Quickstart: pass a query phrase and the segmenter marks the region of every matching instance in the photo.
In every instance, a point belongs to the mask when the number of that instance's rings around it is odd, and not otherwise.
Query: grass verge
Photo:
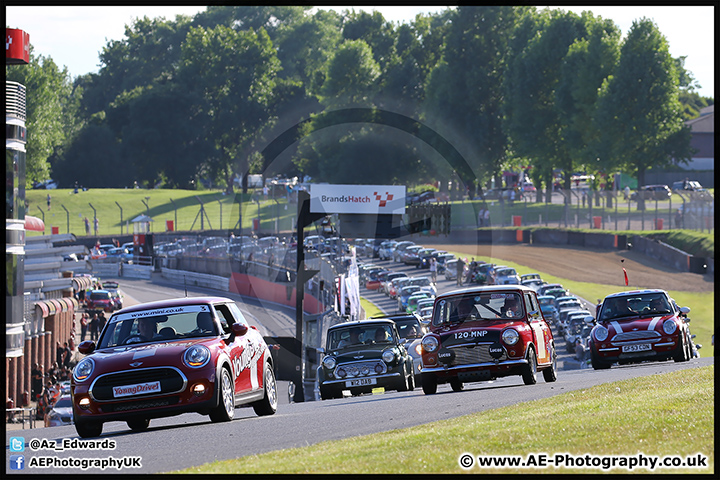
[[[475,456],[500,455],[525,457],[529,454],[615,456],[631,455],[692,457],[699,453],[707,457],[707,468],[670,468],[657,470],[653,473],[714,473],[714,365],[601,385],[544,399],[414,427],[336,441],[329,441],[303,448],[289,449],[213,463],[185,470],[180,473],[391,473],[464,473],[458,462],[460,455],[467,452]],[[601,468],[481,468],[475,465],[468,472],[485,473],[602,473]],[[625,469],[614,469],[608,473],[630,473]],[[649,469],[637,468],[631,472],[650,473]]]

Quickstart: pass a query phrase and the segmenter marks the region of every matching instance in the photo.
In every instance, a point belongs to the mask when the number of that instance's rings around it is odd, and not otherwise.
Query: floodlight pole
[[[118,207],[119,207],[120,211],[120,224],[121,234],[122,236],[123,224],[123,210],[119,203],[116,200],[115,202]],[[128,232],[127,232],[125,233],[130,233]]]

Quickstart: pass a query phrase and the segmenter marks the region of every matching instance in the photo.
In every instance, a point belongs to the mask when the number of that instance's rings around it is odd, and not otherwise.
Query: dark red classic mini
[[[249,325],[232,299],[219,297],[196,297],[175,299],[137,305],[120,310],[110,317],[97,342],[85,341],[78,346],[79,352],[86,355],[75,367],[71,383],[74,424],[80,437],[92,437],[101,435],[103,423],[111,421],[125,421],[132,430],[141,431],[148,428],[150,419],[194,412],[209,416],[213,422],[233,420],[235,407],[243,405],[252,406],[258,415],[273,415],[277,408],[277,390],[271,354],[265,341],[255,327]]]
[[[607,296],[603,301],[598,311],[596,320],[589,316],[585,321],[596,323],[591,332],[589,344],[593,369],[610,368],[613,363],[630,363],[651,360],[666,360],[671,358],[678,362],[687,361],[693,356],[692,340],[687,323],[688,307],[678,307],[664,290],[650,289],[615,293]]]
[[[438,296],[435,301],[429,333],[422,338],[422,389],[427,394],[436,393],[438,384],[449,383],[454,391],[462,391],[464,382],[474,382],[512,375],[521,375],[525,384],[536,384],[537,372],[541,371],[546,382],[556,381],[557,357],[552,333],[542,314],[535,291],[527,287],[518,285],[480,287],[453,291]]]

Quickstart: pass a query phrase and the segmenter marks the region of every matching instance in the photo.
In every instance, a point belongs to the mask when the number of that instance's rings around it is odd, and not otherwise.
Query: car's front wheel
[[[234,383],[231,374],[227,368],[222,368],[222,370],[219,381],[219,393],[218,404],[210,413],[210,419],[214,422],[224,422],[232,420],[234,417],[235,402],[234,404]]]
[[[691,356],[688,352],[688,342],[685,334],[681,330],[679,337],[679,341],[676,354],[672,357],[675,362],[684,362],[689,360]]]
[[[260,416],[273,415],[277,410],[278,401],[277,390],[277,385],[274,373],[269,363],[266,363],[264,377],[264,395],[263,399],[253,404],[253,407],[256,414]]]
[[[527,364],[523,366],[522,379],[526,385],[533,385],[537,383],[537,359],[534,350],[530,348],[527,355]]]
[[[453,391],[455,392],[459,392],[463,390],[464,389],[464,385],[462,381],[459,378],[455,377],[450,380],[450,384]]]
[[[77,432],[80,437],[84,438],[99,437],[102,432],[103,424],[100,422],[89,421],[85,421],[79,422],[76,419],[75,423],[75,427]]]
[[[438,383],[437,378],[434,374],[430,373],[422,373],[422,387],[423,391],[426,395],[435,394],[437,391],[437,387]]]
[[[553,346],[551,353],[551,366],[542,370],[544,380],[546,383],[553,382],[557,381],[557,355]]]
[[[593,369],[598,370],[611,368],[612,364],[611,362],[607,362],[600,359],[596,352],[593,344],[591,344],[590,347],[591,358],[591,362]]]
[[[149,427],[150,419],[144,418],[145,419],[140,419],[128,420],[126,423],[130,429],[137,432],[144,431]]]

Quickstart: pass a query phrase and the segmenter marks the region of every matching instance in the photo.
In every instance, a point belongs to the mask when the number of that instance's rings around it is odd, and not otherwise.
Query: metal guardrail
[[[173,269],[163,268],[161,273],[162,277],[172,282],[177,284],[197,286],[214,289],[225,292],[229,292],[229,278],[219,276]]]

